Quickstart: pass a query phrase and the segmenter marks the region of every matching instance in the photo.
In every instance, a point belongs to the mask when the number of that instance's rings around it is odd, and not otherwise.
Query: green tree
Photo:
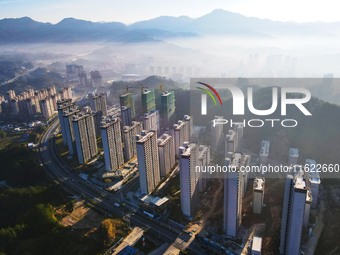
[[[5,131],[1,130],[0,131],[0,138],[4,138],[8,135],[7,134]]]

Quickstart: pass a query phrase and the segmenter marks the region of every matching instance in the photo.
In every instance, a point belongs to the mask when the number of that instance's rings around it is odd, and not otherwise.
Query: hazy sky
[[[215,9],[223,9],[243,14],[247,16],[252,16],[262,18],[268,18],[274,20],[303,22],[310,21],[340,21],[339,13],[340,1],[332,0],[226,0],[95,0],[21,0],[0,0],[0,18],[15,18],[24,16],[28,16],[39,21],[47,21],[55,23],[66,17],[72,17],[95,21],[120,21],[126,23],[132,23],[136,21],[153,18],[162,15],[176,16],[185,15],[192,17],[198,17],[208,13]]]

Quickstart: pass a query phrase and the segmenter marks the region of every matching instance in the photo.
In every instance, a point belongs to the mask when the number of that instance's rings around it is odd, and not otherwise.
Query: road
[[[135,210],[127,208],[117,208],[113,205],[117,195],[113,195],[105,191],[98,192],[98,188],[87,183],[76,174],[72,172],[70,168],[63,162],[61,161],[56,152],[53,139],[54,133],[59,124],[57,119],[51,124],[43,135],[41,139],[39,151],[41,163],[44,167],[50,177],[57,181],[61,185],[69,192],[72,194],[84,197],[87,203],[91,204],[109,215],[114,215],[129,221],[132,225],[147,229],[155,234],[161,240],[168,243],[174,243],[178,236],[179,232],[172,229],[165,224],[161,224],[156,220],[147,217]],[[197,254],[206,254],[200,247],[197,241],[193,241],[187,249]]]
[[[12,83],[17,80],[17,79],[26,75],[38,69],[40,67],[35,67],[35,68],[28,70],[23,73],[17,75],[13,78],[4,82],[0,84],[0,86],[2,86]]]

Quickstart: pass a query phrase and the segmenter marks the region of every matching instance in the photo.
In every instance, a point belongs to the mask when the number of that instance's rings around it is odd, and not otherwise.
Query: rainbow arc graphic
[[[201,95],[201,113],[202,115],[206,115],[207,113],[207,94],[211,98],[214,103],[215,106],[217,106],[217,102],[216,97],[218,100],[220,105],[222,106],[222,101],[220,96],[216,89],[211,86],[211,85],[201,82],[197,82],[197,83],[206,87],[206,88],[199,87],[195,87],[205,93]]]

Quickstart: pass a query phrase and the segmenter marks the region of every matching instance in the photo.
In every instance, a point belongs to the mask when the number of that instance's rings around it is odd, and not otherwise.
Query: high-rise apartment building
[[[299,151],[298,148],[289,148],[289,151],[288,164],[292,165],[296,165],[298,162],[299,155]]]
[[[121,126],[120,119],[112,116],[107,116],[102,118],[101,127],[101,134],[104,153],[106,171],[116,171],[120,169],[124,164],[123,146],[121,134]]]
[[[92,83],[92,87],[97,88],[103,86],[102,77],[99,71],[95,70],[97,71],[91,71],[90,74]]]
[[[86,164],[96,156],[98,152],[97,144],[96,140],[95,127],[92,110],[88,107],[85,107],[82,111],[73,116],[73,127],[78,158],[79,164]]]
[[[75,105],[73,103],[71,106],[63,110],[63,122],[65,134],[65,138],[67,141],[67,145],[68,147],[70,156],[75,154],[75,139],[73,127],[73,116],[77,114],[79,111]]]
[[[156,131],[142,131],[141,134],[136,136],[137,153],[138,163],[139,177],[141,193],[144,194],[151,194],[155,189],[160,182],[160,177],[159,160],[157,140],[157,135]]]
[[[240,224],[242,220],[242,203],[244,188],[244,180],[242,172],[240,172],[240,166],[242,159],[242,153],[234,153],[231,158],[225,158],[225,165],[233,167],[236,171],[230,171],[226,174],[226,178],[224,180],[224,229],[226,234],[233,237],[237,237]]]
[[[123,129],[122,136],[123,134],[124,154],[125,161],[128,161],[137,155],[136,142],[136,136],[140,134],[141,134],[142,130],[143,130],[142,123],[134,121],[132,121],[131,126],[124,126]]]
[[[196,166],[198,166],[198,147],[196,144],[185,142],[179,149],[179,168],[180,178],[181,200],[181,210],[184,216],[188,218],[193,218],[196,212],[199,202],[199,184],[198,186],[199,179],[199,175],[196,171]]]
[[[102,93],[100,94],[96,94],[92,96],[92,100],[91,105],[93,107],[91,107],[93,111],[100,112],[102,113],[102,116],[107,116],[107,110],[106,95]]]
[[[131,119],[134,120],[136,116],[135,110],[135,106],[133,97],[131,93],[126,93],[120,96],[120,104],[121,108],[123,106],[129,107],[131,111]]]
[[[261,214],[262,212],[264,197],[265,179],[263,178],[256,178],[254,179],[253,188],[253,213],[256,214]]]
[[[232,153],[236,152],[237,142],[237,133],[233,130],[228,130],[228,133],[226,134],[225,143],[225,155],[228,155],[228,153]]]
[[[174,123],[175,111],[175,96],[174,91],[163,91],[161,95],[161,105],[160,112],[161,118],[162,128],[164,128],[168,127]]]
[[[159,134],[160,130],[160,126],[159,111],[157,110],[155,110],[144,114],[143,119],[143,129],[148,131],[149,130],[154,130],[158,132]]]
[[[266,164],[268,159],[269,154],[270,142],[271,141],[266,140],[262,140],[261,143],[260,151],[259,156],[260,154],[260,160],[261,164]]]
[[[130,126],[132,122],[131,112],[131,108],[130,107],[122,106],[121,109],[121,114],[122,126]]]
[[[175,153],[174,140],[173,136],[170,135],[166,133],[164,134],[158,138],[158,148],[159,156],[160,172],[161,178],[165,177],[166,175],[170,173],[171,169],[174,167],[175,163]]]
[[[178,158],[179,154],[179,152],[178,148],[183,145],[184,142],[189,142],[189,141],[184,139],[186,139],[186,132],[185,128],[186,122],[179,120],[178,123],[173,125],[173,129],[175,146],[175,154]]]
[[[198,157],[198,163],[200,167],[205,167],[207,168],[210,164],[210,149],[208,146],[200,145],[198,149],[199,156]],[[204,192],[206,189],[207,178],[206,177],[203,173],[200,173],[199,180],[199,190],[200,192]]]
[[[184,115],[183,121],[186,123],[185,128],[184,126],[185,132],[185,141],[191,141],[191,138],[193,130],[193,117],[189,115]]]
[[[214,127],[212,123],[211,128],[211,148],[215,153],[218,149],[218,147],[221,141],[223,132],[223,125],[217,125]],[[215,119],[222,119],[225,117],[221,116],[215,116]]]
[[[151,111],[152,111],[156,110],[155,95],[153,90],[146,89],[142,89],[141,97],[142,107],[142,112],[144,113],[148,113]]]
[[[46,97],[45,99],[40,100],[40,106],[43,116],[48,119],[49,118],[53,115],[54,111],[53,103],[51,103],[51,99],[50,97]]]
[[[309,168],[308,174],[308,178],[309,184],[312,194],[312,198],[313,198],[311,206],[313,208],[317,208],[318,203],[318,199],[319,189],[321,181],[318,171],[316,171],[317,165],[315,160],[311,159],[306,159],[305,165]]]
[[[243,143],[244,124],[242,123],[235,123],[234,126],[234,131],[236,132],[237,136],[237,143],[236,152],[240,152],[242,151]]]
[[[294,178],[292,175],[288,175],[286,179],[285,186],[283,207],[282,212],[281,230],[280,237],[280,254],[300,254],[300,248],[301,238],[303,227],[305,208],[307,192],[307,187],[306,180],[300,175],[296,175]]]
[[[72,106],[72,100],[70,99],[62,99],[57,101],[58,117],[61,129],[63,141],[64,146],[67,146],[66,129],[63,119],[63,114],[64,110],[70,109]]]

